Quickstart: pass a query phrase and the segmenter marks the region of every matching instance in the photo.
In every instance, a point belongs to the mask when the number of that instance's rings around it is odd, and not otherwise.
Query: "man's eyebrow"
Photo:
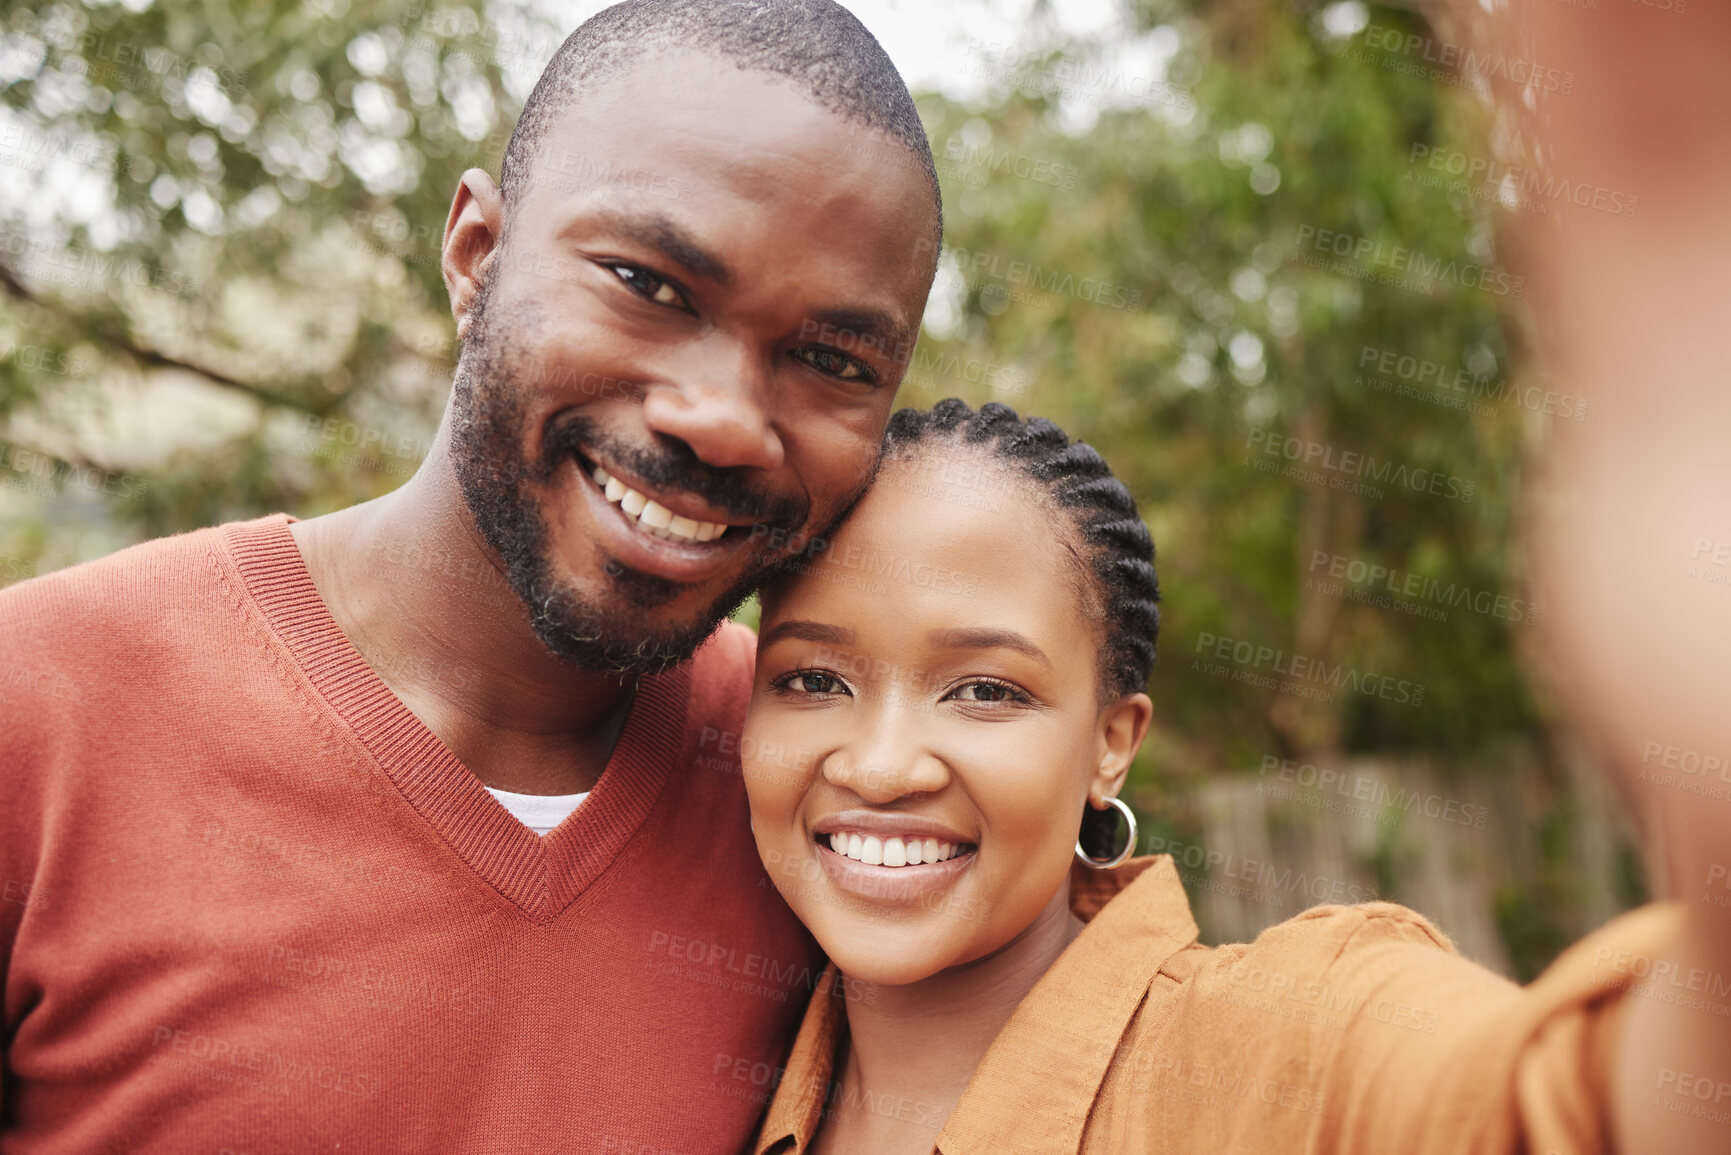
[[[636,217],[617,212],[605,212],[600,216],[606,226],[630,240],[656,251],[682,267],[722,287],[731,287],[735,275],[722,259],[705,248],[688,233],[670,219],[659,214],[647,217]]]
[[[909,360],[918,332],[917,327],[906,323],[886,310],[867,308],[838,308],[814,311],[808,319],[808,326],[817,326],[814,335],[823,340],[827,330],[836,339],[827,343],[835,344],[845,352],[854,352],[862,344],[875,347],[891,360],[899,362]]]
[[[1050,667],[1052,662],[1037,645],[1021,633],[1012,630],[987,628],[948,628],[927,633],[928,641],[936,647],[958,649],[983,649],[1002,648],[1025,654]]]
[[[855,640],[855,632],[850,629],[807,620],[791,619],[776,623],[759,636],[758,647],[762,649],[783,638],[790,638],[834,645],[849,645]]]

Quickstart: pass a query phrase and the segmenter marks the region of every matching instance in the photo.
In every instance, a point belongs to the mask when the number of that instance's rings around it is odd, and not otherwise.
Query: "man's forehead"
[[[757,232],[795,232],[795,216],[808,218],[804,246],[834,255],[841,248],[857,253],[866,237],[827,227],[820,211],[830,209],[854,231],[867,233],[894,267],[925,275],[935,260],[935,210],[919,160],[895,137],[829,110],[774,74],[740,68],[707,54],[683,51],[647,56],[611,74],[548,123],[519,203],[559,234],[604,223],[724,285],[732,279],[723,251],[744,222],[755,219]]]
[[[795,160],[812,152],[868,155],[875,164],[924,175],[923,163],[908,147],[884,131],[826,106],[791,80],[773,72],[745,67],[710,53],[681,48],[644,52],[584,83],[548,127],[541,155],[561,150],[579,156],[631,154],[670,157],[724,154],[745,162],[760,156]]]

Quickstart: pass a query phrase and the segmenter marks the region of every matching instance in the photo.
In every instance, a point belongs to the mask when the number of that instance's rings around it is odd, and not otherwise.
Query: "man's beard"
[[[629,676],[660,673],[684,661],[777,569],[782,557],[764,557],[690,620],[670,622],[656,612],[684,592],[682,584],[606,562],[594,578],[605,588],[592,596],[555,576],[549,530],[533,493],[546,487],[579,446],[602,451],[609,462],[632,469],[644,484],[665,492],[691,491],[737,520],[752,520],[763,531],[780,530],[766,540],[788,541],[807,518],[805,505],[752,489],[738,471],[708,467],[680,443],[654,454],[607,437],[594,420],[577,411],[564,412],[549,423],[537,460],[527,458],[528,416],[515,388],[508,349],[510,338],[535,322],[517,317],[506,333],[490,332],[485,319],[488,283],[479,292],[453,388],[451,458],[464,500],[481,534],[501,560],[507,580],[526,607],[533,632],[554,655],[586,669]]]

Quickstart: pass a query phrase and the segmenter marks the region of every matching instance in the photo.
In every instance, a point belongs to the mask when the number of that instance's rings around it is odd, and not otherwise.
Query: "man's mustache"
[[[543,468],[548,472],[565,457],[579,453],[597,463],[619,467],[650,487],[666,493],[678,492],[692,494],[713,508],[724,511],[730,521],[760,523],[791,530],[803,525],[809,513],[809,502],[765,491],[752,483],[745,470],[714,467],[698,459],[688,445],[669,439],[654,448],[636,445],[606,433],[589,415],[574,413],[554,418],[543,441]]]

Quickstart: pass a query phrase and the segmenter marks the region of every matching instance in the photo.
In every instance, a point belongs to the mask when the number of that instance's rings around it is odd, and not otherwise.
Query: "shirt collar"
[[[943,1128],[937,1144],[943,1155],[964,1155],[1030,1148],[1030,1126],[1040,1131],[1037,1149],[1076,1150],[1093,1101],[1121,1038],[1159,968],[1173,955],[1195,941],[1199,933],[1170,855],[1135,858],[1113,871],[1096,871],[1077,864],[1071,871],[1071,909],[1089,924],[1024,999],[983,1058],[972,1082]],[[833,962],[818,984],[761,1131],[754,1155],[796,1155],[806,1150],[820,1123],[836,1059],[846,1040],[845,1010]],[[1019,1105],[1013,1115],[1002,1110],[1006,1101]]]

